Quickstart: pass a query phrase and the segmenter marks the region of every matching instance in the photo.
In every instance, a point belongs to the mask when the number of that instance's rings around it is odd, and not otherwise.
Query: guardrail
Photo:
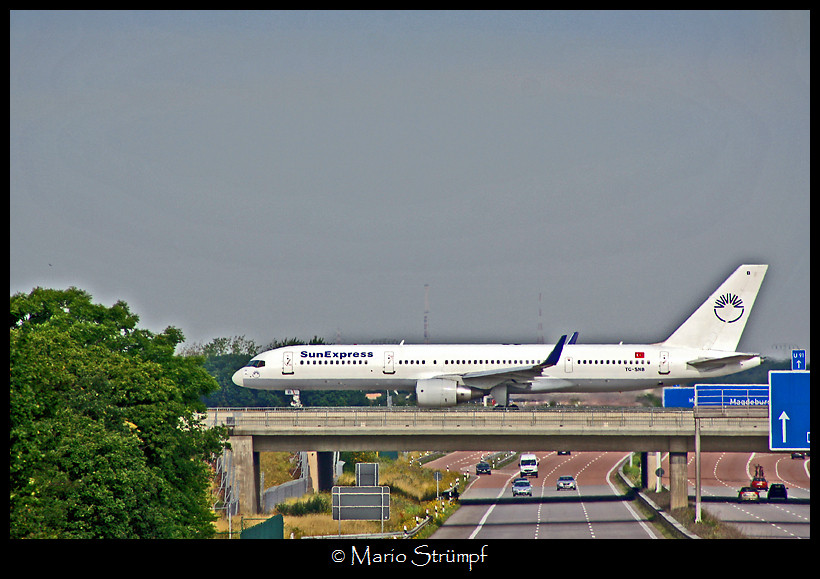
[[[345,534],[329,535],[303,536],[302,539],[346,539],[350,540],[379,539],[409,539],[415,537],[426,525],[432,521],[432,517],[428,515],[421,521],[420,521],[414,529],[407,531],[400,531],[376,533],[364,534]]]
[[[626,475],[623,470],[626,460],[623,460],[619,467],[618,474],[623,484],[632,489],[636,496],[646,507],[655,512],[658,516],[658,521],[678,538],[691,539],[699,539],[700,537],[689,531],[683,525],[667,512],[655,503],[649,496],[633,483]]]
[[[531,429],[538,430],[549,429],[583,430],[590,429],[627,429],[652,430],[656,429],[684,432],[694,432],[696,412],[692,409],[642,408],[610,408],[598,407],[500,411],[488,409],[470,409],[368,408],[355,407],[347,408],[210,408],[204,422],[209,426],[221,424],[232,428],[274,430],[325,429],[365,429],[369,431],[408,428],[430,430],[459,428],[505,430]],[[702,431],[757,429],[768,417],[768,408],[737,407],[698,410]]]

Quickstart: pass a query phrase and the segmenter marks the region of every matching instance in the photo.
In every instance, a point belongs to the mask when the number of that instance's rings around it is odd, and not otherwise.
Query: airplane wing
[[[485,371],[471,372],[459,375],[465,385],[486,389],[507,382],[513,382],[518,384],[529,383],[542,374],[543,369],[556,365],[559,361],[567,336],[563,335],[559,340],[550,354],[543,362],[534,365],[505,368]]]
[[[687,365],[695,368],[699,370],[713,370],[731,364],[735,364],[758,357],[760,354],[747,354],[739,353],[721,357],[704,357],[688,361]]]

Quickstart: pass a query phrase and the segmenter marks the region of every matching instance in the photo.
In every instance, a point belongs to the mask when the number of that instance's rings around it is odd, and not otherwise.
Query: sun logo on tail
[[[744,312],[744,308],[742,300],[739,296],[729,293],[720,296],[716,301],[714,307],[714,313],[718,319],[726,323],[732,323],[738,321],[742,316]]]

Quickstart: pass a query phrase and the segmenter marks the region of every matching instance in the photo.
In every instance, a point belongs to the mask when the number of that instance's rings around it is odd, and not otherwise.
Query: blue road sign
[[[663,389],[662,398],[662,403],[664,408],[690,408],[694,407],[695,391],[694,387],[667,387]]]
[[[695,384],[695,390],[694,405],[698,407],[712,406],[717,407],[766,407],[769,403],[769,388],[767,384],[755,385],[729,384]]]
[[[794,371],[802,371],[806,370],[806,350],[792,350],[792,365],[791,369]]]
[[[769,375],[770,403],[770,421],[769,446],[770,450],[810,451],[810,371],[770,371]]]

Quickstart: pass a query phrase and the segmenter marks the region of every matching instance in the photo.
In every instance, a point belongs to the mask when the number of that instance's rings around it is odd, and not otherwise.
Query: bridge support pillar
[[[308,453],[308,470],[311,481],[312,492],[317,493],[323,491],[331,491],[334,483],[334,452],[328,451],[312,451]]]
[[[253,451],[253,436],[231,436],[229,440],[232,450],[236,476],[236,482],[239,488],[239,511],[246,514],[256,514],[260,513],[259,504],[260,465],[259,453]]]
[[[317,452],[317,475],[318,487],[320,491],[331,491],[333,486],[334,478],[334,465],[333,460],[334,456],[334,452]]]
[[[670,502],[670,510],[688,507],[687,452],[669,452]]]
[[[641,476],[640,489],[647,489],[649,485],[649,473],[648,452],[640,452],[640,468]]]

